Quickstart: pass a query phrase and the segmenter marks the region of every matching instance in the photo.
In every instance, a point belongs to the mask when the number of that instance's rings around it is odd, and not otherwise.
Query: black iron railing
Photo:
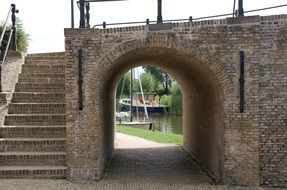
[[[20,12],[16,9],[16,5],[15,4],[11,4],[6,20],[4,24],[4,25],[0,40],[0,49],[4,50],[5,51],[1,51],[1,55],[0,56],[2,60],[0,60],[0,92],[2,92],[2,80],[1,82],[2,74],[2,68],[6,59],[9,48],[10,46],[11,50],[15,51],[17,50],[17,46],[16,27],[16,13]],[[2,48],[2,44],[6,30],[9,17],[12,12],[11,18],[12,22],[12,25],[10,33],[8,37],[8,42],[7,40],[6,48]]]
[[[102,27],[105,29],[108,26],[122,25],[143,24],[153,24],[157,23],[176,22],[189,22],[215,18],[231,16],[244,16],[245,13],[249,13],[261,11],[278,8],[285,7],[287,6],[287,4],[280,5],[269,7],[244,11],[243,4],[243,0],[238,0],[238,8],[239,9],[235,10],[236,4],[236,0],[234,0],[234,4],[233,11],[232,13],[221,14],[209,16],[194,18],[191,16],[188,18],[179,19],[165,20],[162,19],[162,0],[158,0],[158,13],[157,20],[151,20],[147,19],[146,21],[122,22],[116,23],[110,23],[104,22],[101,24],[96,24],[91,28]],[[80,10],[80,28],[90,28],[90,22],[89,24],[90,16],[90,7],[89,3],[91,2],[112,1],[125,1],[123,0],[80,0],[77,2]],[[72,18],[72,29],[74,26],[74,10],[73,5],[72,8],[71,12]],[[71,0],[72,5],[74,0]]]
[[[204,20],[209,19],[217,18],[222,17],[232,16],[235,14],[236,16],[240,16],[238,15],[238,11],[234,12],[236,13],[217,14],[219,15],[206,16],[202,17],[194,18],[191,16],[188,18],[179,19],[165,20],[161,21],[164,23],[171,22],[188,22]],[[103,24],[97,24],[92,27],[94,28],[99,27],[103,27],[104,29],[108,26],[124,25],[143,24],[154,24],[159,22],[154,20],[152,21],[151,22],[148,18],[146,21],[124,22],[114,23],[109,23],[103,22]],[[285,7],[287,6],[287,4],[283,4],[285,5],[281,5],[269,7],[257,9],[252,10],[244,11],[244,13],[249,13],[261,11],[278,8]]]

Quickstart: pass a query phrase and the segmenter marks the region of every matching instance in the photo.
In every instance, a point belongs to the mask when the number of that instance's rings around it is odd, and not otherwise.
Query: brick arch
[[[203,96],[201,102],[207,101],[218,113],[214,114],[208,113],[213,118],[208,122],[212,123],[212,120],[216,120],[216,126],[212,130],[215,134],[220,133],[213,141],[220,141],[216,150],[214,148],[211,152],[218,155],[219,158],[215,159],[217,163],[212,163],[211,159],[211,155],[203,155],[208,153],[198,150],[190,150],[197,146],[204,146],[198,134],[192,134],[190,129],[185,130],[185,145],[186,149],[197,157],[205,157],[204,159],[198,158],[201,163],[211,170],[219,181],[223,181],[224,173],[225,145],[226,143],[224,138],[225,134],[224,128],[226,120],[228,120],[228,113],[233,106],[230,102],[233,97],[233,87],[230,78],[218,61],[216,56],[208,50],[200,48],[192,44],[188,41],[177,38],[173,36],[166,37],[162,36],[154,36],[145,38],[127,41],[118,45],[102,56],[95,66],[98,69],[90,69],[88,76],[97,76],[88,79],[89,89],[93,89],[95,83],[101,83],[100,87],[92,91],[99,91],[98,95],[104,97],[98,102],[102,102],[101,106],[105,109],[101,117],[106,119],[101,120],[99,124],[100,125],[101,135],[103,162],[106,160],[113,150],[113,128],[110,126],[114,126],[114,104],[113,106],[115,88],[120,76],[126,71],[133,67],[138,66],[138,63],[131,63],[139,58],[143,58],[145,54],[154,54],[152,57],[161,56],[161,53],[166,54],[176,52],[174,56],[177,57],[184,55],[189,59],[183,63],[187,64],[188,60],[195,60],[196,64],[195,68],[198,69],[201,77],[207,80],[202,84],[208,84],[210,88],[206,87],[200,85],[199,79],[196,79],[194,88],[198,89],[198,92],[202,86],[204,93],[199,91],[199,95],[190,91],[190,86],[187,82],[183,82],[187,76],[180,78],[181,73],[174,72],[174,76],[179,76],[179,83],[183,88],[187,97]],[[183,112],[190,113],[195,111],[188,107],[194,107],[199,106],[204,108],[205,103],[199,104],[194,98],[193,102],[190,100],[183,100],[189,102]],[[169,72],[173,72],[157,61],[156,63],[150,62],[147,64],[160,67]],[[190,126],[192,122],[190,119],[184,119],[185,126]],[[189,141],[190,136],[195,139],[193,143]],[[206,111],[202,111],[197,114],[202,115]],[[200,67],[204,67],[204,71],[200,71]],[[218,87],[212,87],[214,83]],[[217,109],[217,105],[223,107]],[[216,82],[211,83],[212,79]],[[213,99],[208,101],[208,98]],[[194,104],[197,106],[190,106]],[[211,136],[214,134],[208,134]],[[191,119],[196,120],[196,118]]]
[[[170,36],[167,41],[166,38],[162,36],[151,36],[153,37],[148,37],[141,39],[136,39],[124,42],[115,47],[108,52],[100,59],[98,63],[104,68],[111,69],[106,67],[106,65],[112,66],[113,62],[114,64],[118,58],[134,50],[144,49],[149,48],[166,48],[177,51],[187,54],[191,55],[199,60],[203,63],[207,65],[213,75],[217,78],[221,85],[223,91],[225,95],[232,93],[234,91],[232,83],[230,78],[223,68],[217,60],[216,56],[212,53],[193,44],[192,44],[186,40],[182,40],[176,37]],[[95,75],[97,71],[91,69],[92,75]]]

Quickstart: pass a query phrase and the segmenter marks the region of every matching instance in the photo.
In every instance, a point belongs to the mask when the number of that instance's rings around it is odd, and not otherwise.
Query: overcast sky
[[[71,0],[1,0],[0,9],[0,21],[4,21],[6,18],[10,4],[15,3],[20,12],[17,15],[23,22],[26,32],[30,34],[31,41],[28,53],[47,52],[64,51],[64,28],[70,28],[71,26],[70,12]],[[91,25],[99,24],[105,21],[108,23],[138,21],[143,21],[148,18],[151,20],[156,20],[157,14],[157,0],[126,0],[128,1],[98,3],[91,3]],[[163,0],[163,20],[170,19],[188,18],[189,16],[193,16],[193,18],[226,13],[231,13],[232,11],[234,0]],[[287,4],[287,0],[244,0],[244,9],[249,10],[283,4]],[[287,14],[287,7],[255,13],[251,15],[258,14],[262,15],[281,14]],[[75,26],[79,27],[79,13],[78,8],[75,4]]]

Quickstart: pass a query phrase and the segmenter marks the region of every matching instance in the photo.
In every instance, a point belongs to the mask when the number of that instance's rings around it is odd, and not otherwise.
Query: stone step
[[[22,93],[20,92],[14,92],[12,98],[11,102],[14,103],[48,103],[52,102],[57,103],[64,103],[65,101],[65,94],[63,93],[51,93],[37,92],[39,93],[27,92]]]
[[[65,72],[65,68],[32,68],[22,67],[22,68],[21,72],[24,73],[59,73],[64,74]]]
[[[22,70],[23,68],[32,69],[63,69],[65,70],[66,65],[64,64],[24,64],[23,66],[22,64]]]
[[[64,166],[59,166],[47,165],[45,166],[1,166],[0,169],[0,178],[13,179],[17,178],[19,179],[23,179],[27,178],[34,179],[38,178],[39,179],[65,179],[66,177],[66,167]]]
[[[15,92],[64,92],[65,90],[65,84],[63,83],[17,83],[15,88]]]
[[[49,60],[41,59],[43,60],[38,59],[40,60],[36,60],[28,59],[26,57],[25,64],[26,65],[66,65],[66,60],[62,59]]]
[[[18,82],[21,83],[52,83],[65,84],[65,78],[40,78],[35,77],[31,78],[18,78]]]
[[[29,126],[20,125],[16,126],[6,126],[0,127],[0,138],[27,138],[31,137],[44,138],[48,138],[52,137],[57,138],[65,138],[66,136],[66,127],[65,125],[53,126]]]
[[[5,125],[48,125],[65,125],[66,123],[66,119],[65,114],[9,114],[5,116],[4,126]]]
[[[9,105],[8,114],[64,114],[65,112],[65,104],[61,103],[12,103],[10,104]]]
[[[56,78],[65,79],[65,74],[57,73],[20,73],[18,79],[19,79],[23,78],[21,79],[34,78]]]
[[[49,53],[42,53],[28,54],[25,59],[26,60],[57,60],[61,59],[65,60],[65,52],[51,52]]]
[[[39,166],[44,165],[61,166],[65,166],[66,164],[66,153],[64,152],[1,152],[0,155],[0,167],[3,166]]]
[[[50,152],[48,151],[55,152],[61,152],[65,151],[65,147],[66,139],[64,138],[1,138],[0,141],[0,152],[17,152],[21,151],[22,152],[34,150],[32,151]]]
[[[24,83],[63,83],[64,85],[65,81],[65,74],[57,73],[21,73],[18,78],[18,82],[21,83],[21,82]]]

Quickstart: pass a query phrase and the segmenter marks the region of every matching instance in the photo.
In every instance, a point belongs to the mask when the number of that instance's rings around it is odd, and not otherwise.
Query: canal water
[[[155,115],[149,114],[149,118],[148,121],[152,122],[154,125],[155,130],[156,130],[167,133],[182,134],[182,116],[178,115],[163,114],[159,115]],[[137,121],[136,116],[134,116],[134,120]],[[142,120],[141,118],[140,120]]]

